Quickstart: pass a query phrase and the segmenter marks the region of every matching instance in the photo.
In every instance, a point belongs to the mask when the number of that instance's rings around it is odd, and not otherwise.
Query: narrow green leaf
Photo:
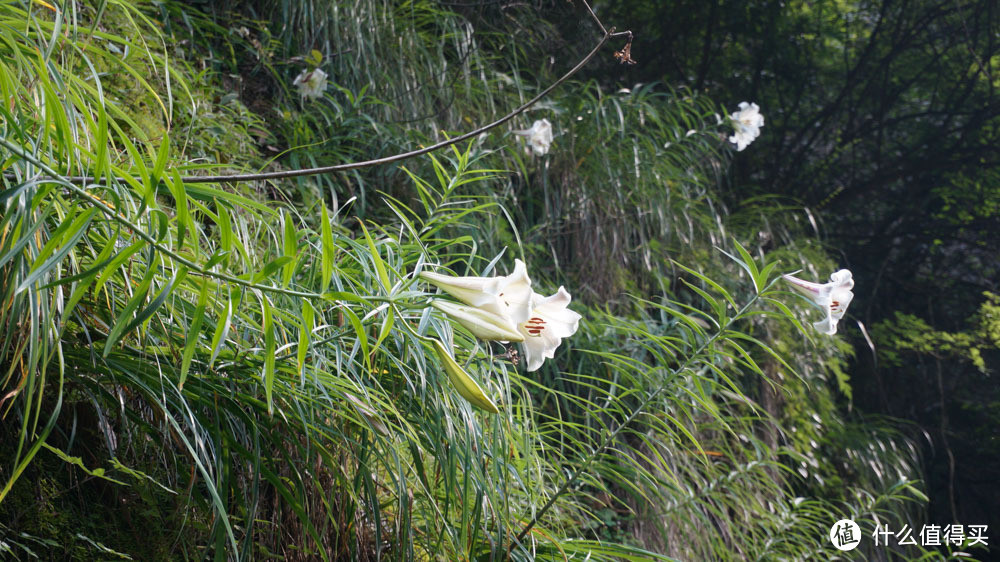
[[[764,285],[764,281],[761,276],[754,259],[746,249],[734,239],[733,242],[741,258],[737,258],[723,251],[728,256],[732,259],[749,274],[754,285],[755,291],[759,294]]]
[[[126,326],[130,324],[129,320],[140,305],[146,298],[157,269],[156,265],[151,264],[132,297],[118,316],[113,324],[104,348],[103,357],[107,357],[114,345],[125,331]]]
[[[0,204],[3,204],[8,199],[18,196],[22,191],[36,184],[32,180],[27,182],[19,183],[11,187],[0,192]],[[4,169],[1,165],[0,169]]]
[[[85,473],[91,476],[105,480],[119,485],[128,486],[128,484],[124,482],[105,476],[105,471],[101,468],[90,470],[85,466],[81,457],[70,456],[62,450],[43,442],[42,447],[53,453],[63,461],[78,467]]]
[[[167,186],[174,198],[175,202],[177,237],[175,241],[175,248],[179,249],[183,247],[185,236],[189,226],[193,225],[189,214],[185,184],[180,179],[179,172],[175,169],[173,172],[173,181],[168,181]],[[192,246],[197,247],[197,242]]]
[[[296,266],[298,246],[297,235],[297,231],[291,214],[283,212],[282,217],[284,223],[283,244],[283,248],[284,256],[290,258],[290,261],[283,266],[282,283],[283,287],[288,287],[291,281]]]
[[[94,164],[95,174],[98,178],[107,174],[109,168],[108,143],[108,116],[103,99],[97,104],[98,114],[98,119],[95,143],[97,150]]]
[[[273,414],[273,389],[275,381],[275,338],[271,306],[266,297],[261,299],[263,311],[263,331],[265,340],[264,353],[264,381],[267,405],[269,414]]]
[[[203,267],[205,270],[209,270],[216,265],[224,260],[228,257],[229,253],[223,250],[217,250],[211,257],[204,265]]]
[[[315,311],[307,299],[302,299],[302,319],[300,327],[299,339],[297,353],[297,360],[300,376],[304,377],[305,369],[305,363],[310,343],[310,336],[313,328]]]
[[[370,359],[369,344],[363,324],[358,316],[349,308],[345,306],[340,309],[348,319],[354,329],[359,344],[364,355],[364,360],[369,370],[371,369]]]
[[[712,308],[715,315],[715,321],[721,325],[725,323],[726,314],[725,313],[725,302],[719,300],[714,298],[708,293],[685,279],[680,279],[687,287],[701,296]]]
[[[43,263],[37,263],[33,266],[31,271],[14,292],[20,292],[28,287],[45,274],[53,267],[64,259],[86,232],[89,225],[92,219],[97,212],[97,208],[91,208],[75,220],[66,233],[69,239],[64,241],[59,251]]]
[[[150,178],[150,182],[154,188],[158,184],[167,163],[170,145],[170,135],[165,134],[159,147],[154,164],[153,171]]]
[[[233,234],[232,221],[227,208],[217,203],[219,233],[222,250],[228,254],[232,253],[233,247]]]
[[[325,294],[332,280],[335,251],[330,220],[325,203],[322,207],[321,238],[322,249],[321,268],[321,292]]]
[[[225,314],[221,315],[216,325],[211,345],[212,353],[209,362],[209,369],[212,366],[228,336],[232,318],[233,310],[232,298],[227,294],[227,305]]]
[[[357,294],[340,291],[329,291],[322,294],[324,300],[334,303],[341,301],[355,302],[363,304],[369,302]]]
[[[30,229],[28,232],[22,235],[17,232],[21,222],[15,227],[13,236],[18,238],[16,243],[14,243],[10,250],[0,257],[0,267],[2,267],[16,255],[23,250],[25,246],[35,239],[35,234],[45,223],[45,219],[48,215],[47,211]]]
[[[146,242],[141,240],[127,247],[114,257],[103,270],[97,280],[94,289],[95,293],[100,292],[104,286],[113,276],[116,271],[121,267],[123,263],[134,255],[138,251],[146,247]]]
[[[276,258],[267,264],[257,273],[251,277],[253,283],[258,283],[268,278],[288,263],[294,259],[285,255],[280,257]]]
[[[129,173],[123,176],[127,178],[133,176],[138,172],[139,179],[137,192],[138,191],[142,194],[143,200],[139,208],[140,213],[154,206],[156,193],[155,184],[150,181],[150,173],[148,168],[145,163],[139,150],[131,140],[125,137],[118,139],[123,145],[131,158],[134,169],[129,171]]]
[[[766,286],[774,269],[780,264],[777,260],[766,265],[760,272],[760,276],[763,284]]]
[[[676,266],[700,279],[710,286],[726,299],[733,308],[738,310],[738,307],[732,295],[717,283],[708,277],[675,261],[671,260]]]
[[[188,330],[186,342],[182,357],[182,363],[179,378],[178,388],[182,389],[198,342],[208,300],[208,290],[209,284],[207,280],[203,280],[201,289],[191,325]]]
[[[165,212],[159,209],[153,209],[149,212],[151,220],[155,220],[157,229],[156,233],[155,240],[158,243],[162,242],[166,237],[169,232],[169,224],[170,218]]]
[[[763,300],[772,304],[780,310],[783,315],[793,322],[800,333],[808,333],[799,320],[796,314],[791,311],[784,303],[776,299],[769,297],[763,297]]]
[[[98,263],[86,271],[73,277],[72,282],[81,281],[73,290],[64,307],[63,313],[60,322],[63,326],[72,314],[76,306],[86,293],[88,289],[95,280],[98,272],[109,263],[113,259],[108,257],[114,249],[117,238],[117,234],[105,247],[95,260]]]
[[[374,349],[378,349],[381,344],[389,335],[394,324],[394,315],[392,307],[388,307],[386,310],[386,317],[381,325],[379,336],[373,348]]]
[[[208,201],[214,200],[222,201],[231,206],[239,208],[244,208],[259,211],[269,216],[275,216],[277,212],[266,204],[247,197],[241,196],[235,193],[209,187],[203,184],[195,183],[186,183],[185,188],[187,197],[197,198]]]
[[[387,294],[391,287],[388,275],[383,261],[379,253],[375,244],[363,222],[360,222],[360,224],[371,253],[371,257],[377,272],[380,281]]]

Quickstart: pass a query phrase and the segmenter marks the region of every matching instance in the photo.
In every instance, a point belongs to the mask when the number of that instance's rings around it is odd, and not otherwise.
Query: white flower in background
[[[328,75],[322,70],[318,68],[311,70],[304,70],[293,80],[293,85],[298,88],[300,96],[304,99],[314,99],[322,97],[326,89]]]
[[[740,110],[734,113],[730,116],[732,124],[734,128],[734,135],[729,137],[729,141],[735,143],[739,152],[743,150],[760,135],[760,127],[764,126],[764,118],[759,112],[759,108],[756,103],[741,102],[739,105]]]
[[[553,132],[551,123],[546,119],[534,121],[532,128],[514,131],[515,134],[522,136],[527,137],[527,142],[526,151],[532,152],[537,156],[543,156],[548,152],[553,139]]]
[[[530,317],[524,322],[518,325],[518,329],[524,337],[523,345],[528,373],[537,370],[547,358],[553,358],[555,350],[561,343],[562,339],[573,335],[577,330],[581,315],[567,308],[571,300],[571,295],[561,286],[555,295],[547,297],[532,292],[532,311]]]
[[[467,276],[463,277],[449,276],[431,272],[421,272],[419,276],[465,304],[509,320],[510,324],[515,326],[527,320],[531,311],[532,298],[531,282],[527,275],[525,263],[516,259],[514,272],[507,276],[487,277]]]
[[[495,314],[479,308],[457,304],[449,301],[436,299],[431,302],[431,306],[443,312],[471,332],[476,338],[487,341],[510,341],[519,342],[525,338],[518,332],[518,328],[512,323],[508,317]]]
[[[847,308],[854,296],[851,290],[854,285],[852,274],[849,270],[843,269],[831,274],[829,283],[822,284],[810,282],[788,275],[783,275],[783,279],[792,285],[794,289],[809,298],[826,313],[826,318],[812,325],[823,334],[832,335],[836,334],[838,322],[844,317]]]

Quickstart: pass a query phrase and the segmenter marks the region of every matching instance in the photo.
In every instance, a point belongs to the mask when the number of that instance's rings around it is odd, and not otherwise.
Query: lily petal
[[[328,74],[321,69],[317,68],[310,70],[304,70],[293,80],[293,85],[297,87],[303,99],[312,98],[321,98],[326,90]]]
[[[518,329],[524,336],[523,344],[528,373],[537,370],[543,363],[546,358],[553,358],[555,350],[561,343],[562,339],[573,335],[577,330],[581,315],[567,308],[571,301],[571,295],[561,286],[555,295],[543,297],[535,292],[533,300],[534,304],[531,316],[527,321],[519,325]]]
[[[500,278],[494,277],[479,277],[467,276],[463,277],[451,276],[430,272],[421,272],[418,277],[434,285],[467,305],[480,307],[494,304]]]
[[[783,275],[782,278],[791,285],[793,289],[807,297],[814,300],[821,297],[824,291],[828,291],[827,285],[806,281],[791,275]]]
[[[516,258],[514,271],[503,280],[499,288],[498,296],[503,306],[502,312],[509,317],[515,325],[526,321],[530,315],[534,292],[531,288],[531,281],[527,274],[526,265],[520,260]]]

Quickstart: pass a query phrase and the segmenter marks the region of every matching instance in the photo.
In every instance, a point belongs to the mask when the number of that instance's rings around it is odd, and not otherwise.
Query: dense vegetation
[[[927,478],[917,433],[875,413],[858,391],[867,360],[850,345],[861,334],[847,318],[832,338],[811,329],[820,314],[779,280],[786,272],[821,281],[844,265],[858,271],[858,312],[879,344],[879,367],[895,378],[918,358],[967,360],[970,373],[985,373],[998,342],[997,296],[960,298],[962,321],[930,327],[913,304],[876,306],[871,288],[879,268],[842,257],[839,246],[873,261],[877,247],[842,240],[864,222],[905,216],[928,261],[892,255],[926,274],[961,242],[974,247],[997,209],[973,204],[990,183],[996,120],[993,43],[982,46],[995,13],[974,2],[960,10],[902,12],[870,2],[715,3],[707,15],[693,2],[620,2],[595,5],[603,25],[633,30],[635,66],[621,65],[624,36],[605,43],[588,67],[509,122],[427,155],[336,172],[261,180],[198,180],[210,175],[299,169],[383,158],[456,137],[503,116],[554,83],[601,41],[603,33],[584,2],[454,3],[441,0],[17,1],[0,2],[0,550],[23,559],[554,560],[577,559],[830,559],[838,554],[827,538],[833,521],[853,517],[869,536],[876,524],[915,525],[927,519]],[[524,347],[481,340],[429,303],[445,295],[419,273],[493,277],[514,271],[516,259],[525,262],[535,290],[546,296],[568,288],[580,326],[538,370],[526,371]],[[920,198],[898,197],[902,186],[942,145],[928,144],[923,154],[871,142],[871,122],[886,136],[905,121],[911,148],[939,140],[938,103],[957,108],[963,133],[948,165],[926,170]],[[915,45],[962,25],[934,74],[873,63],[911,52],[878,42],[884,21],[905,27],[913,13]],[[900,106],[861,109],[849,101],[871,99],[856,83],[823,105],[842,69],[840,57],[859,57],[857,82],[891,73]],[[768,121],[759,140],[737,153],[728,116],[743,99],[759,102]],[[863,541],[858,555],[871,559],[955,556],[962,545],[875,547]],[[521,132],[545,118],[555,131],[550,150],[534,150]],[[833,198],[864,192],[879,185],[878,202],[831,214]],[[668,7],[706,35],[701,39],[670,32]],[[681,71],[665,74],[642,60],[668,54]],[[964,63],[962,36],[975,44],[980,71]],[[857,163],[873,151],[897,158],[872,169]],[[474,378],[500,413],[470,394],[464,383]],[[920,201],[940,203],[930,222],[919,222]],[[922,118],[897,112],[931,99]],[[784,37],[808,38],[815,51],[782,42]],[[822,106],[823,122],[797,110]],[[994,268],[996,257],[968,251]],[[964,113],[970,98],[983,113]]]
[[[629,71],[629,80],[659,80],[711,92],[715,99],[736,101],[750,96],[768,111],[767,131],[747,157],[737,159],[730,176],[733,189],[723,196],[730,206],[765,195],[811,210],[823,240],[854,273],[860,288],[851,315],[868,329],[871,341],[859,330],[844,330],[858,351],[852,366],[853,405],[860,413],[888,415],[909,422],[903,429],[922,447],[930,506],[928,521],[980,522],[998,528],[1000,450],[990,428],[996,427],[1000,393],[989,374],[996,369],[1000,347],[995,296],[1000,288],[998,185],[1000,102],[997,75],[1000,58],[1000,5],[993,1],[735,2],[625,0],[608,5],[610,19],[628,18],[645,64]]]

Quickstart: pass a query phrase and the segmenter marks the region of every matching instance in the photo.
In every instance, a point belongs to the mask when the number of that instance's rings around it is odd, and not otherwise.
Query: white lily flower
[[[514,131],[515,134],[527,137],[528,144],[525,148],[527,152],[532,152],[537,156],[543,156],[548,152],[553,139],[553,132],[551,123],[546,119],[542,119],[534,122],[531,128],[523,130]]]
[[[764,117],[760,114],[758,105],[754,103],[742,102],[739,105],[740,110],[734,113],[730,116],[734,129],[734,135],[729,137],[729,141],[737,144],[737,151],[743,150],[760,135],[760,127],[764,126]]]
[[[489,312],[480,308],[462,305],[447,301],[436,299],[431,302],[431,306],[443,312],[471,332],[476,338],[487,341],[510,341],[519,342],[525,338],[519,333],[517,327],[511,322],[507,316],[503,316]]]
[[[300,96],[304,99],[314,99],[322,97],[326,89],[328,75],[322,70],[318,68],[311,70],[303,70],[294,80],[292,84],[298,88]]]
[[[462,277],[451,276],[430,272],[421,272],[419,276],[465,304],[507,319],[515,326],[527,320],[531,312],[532,298],[531,282],[527,275],[525,264],[520,260],[515,260],[515,269],[509,276],[485,277],[466,276]]]
[[[567,308],[572,297],[562,286],[553,296],[545,297],[533,291],[523,262],[516,259],[514,271],[509,276],[487,277],[456,277],[421,271],[420,276],[468,306],[463,306],[436,299],[431,304],[468,329],[477,337],[484,340],[522,342],[524,346],[526,365],[529,372],[537,370],[547,358],[552,358],[562,339],[575,334],[581,315]]]
[[[844,317],[847,308],[854,296],[851,290],[854,285],[852,274],[848,269],[842,269],[830,275],[830,282],[822,284],[805,281],[790,275],[783,275],[783,279],[790,284],[797,291],[809,298],[818,306],[826,312],[826,318],[812,325],[823,334],[832,335],[836,334],[838,322]]]
[[[562,339],[573,335],[577,330],[581,315],[567,308],[571,300],[571,295],[561,286],[555,295],[544,297],[532,291],[532,311],[530,317],[524,322],[518,325],[518,329],[524,337],[523,344],[528,373],[537,370],[547,358],[553,358],[555,350],[561,343]]]

